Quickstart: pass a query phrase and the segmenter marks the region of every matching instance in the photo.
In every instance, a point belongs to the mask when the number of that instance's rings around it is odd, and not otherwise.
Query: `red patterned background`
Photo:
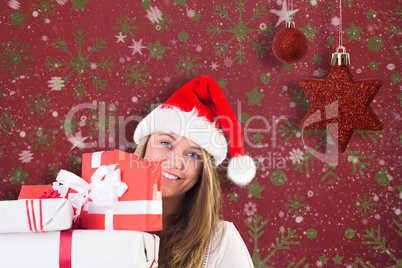
[[[237,187],[226,179],[224,168],[220,169],[225,220],[234,222],[249,249],[256,267],[402,267],[401,175],[402,171],[401,146],[402,139],[401,26],[401,1],[374,1],[352,0],[331,1],[313,0],[293,1],[296,27],[307,36],[309,48],[307,55],[296,64],[283,64],[274,57],[271,49],[272,37],[284,26],[285,8],[281,0],[271,1],[240,0],[226,1],[208,1],[172,0],[168,1],[42,0],[29,1],[6,0],[1,3],[0,40],[1,83],[0,88],[0,158],[1,164],[0,199],[16,199],[22,185],[53,183],[58,170],[65,169],[81,174],[81,153],[117,148],[133,152],[132,134],[139,118],[149,112],[153,105],[164,101],[177,89],[192,78],[207,74],[218,81],[245,130],[247,152],[259,164],[256,179],[246,187]],[[327,143],[332,143],[325,131],[300,131],[299,124],[311,106],[297,82],[302,78],[326,78],[331,68],[330,59],[339,44],[338,33],[342,28],[342,42],[351,58],[350,68],[355,79],[382,78],[383,85],[371,105],[385,126],[383,131],[355,131],[345,152],[336,156],[337,165],[330,165],[321,159]],[[343,16],[341,28],[339,3]],[[71,128],[63,123],[71,119]]]

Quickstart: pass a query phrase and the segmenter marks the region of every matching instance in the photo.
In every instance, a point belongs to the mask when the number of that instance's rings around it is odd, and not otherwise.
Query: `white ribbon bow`
[[[117,164],[107,166],[105,165],[98,168],[91,177],[91,183],[88,183],[80,177],[71,172],[61,169],[56,179],[56,181],[64,185],[54,184],[54,189],[60,189],[61,194],[66,192],[65,187],[66,186],[78,192],[76,193],[71,193],[68,195],[68,199],[77,210],[76,212],[75,219],[80,215],[83,206],[88,202],[88,198],[91,198],[94,204],[100,207],[112,210],[117,206],[118,198],[122,196],[128,188],[127,184],[121,181],[121,173],[120,169],[115,169]],[[105,180],[102,180],[103,176]]]

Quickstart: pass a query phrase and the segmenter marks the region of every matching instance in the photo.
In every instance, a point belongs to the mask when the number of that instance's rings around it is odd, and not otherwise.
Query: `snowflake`
[[[257,211],[256,204],[252,203],[253,202],[250,202],[246,203],[244,207],[244,211],[248,217],[253,216]]]
[[[288,203],[284,204],[286,205],[284,206],[288,208],[288,213],[297,216],[301,215],[305,213],[305,208],[307,207],[307,203],[304,203],[304,197],[297,194],[294,194],[293,198],[292,196],[289,196],[288,199]]]
[[[26,106],[30,109],[30,114],[32,114],[36,113],[36,117],[40,117],[43,115],[48,114],[49,110],[49,109],[52,105],[49,101],[49,96],[47,95],[42,95],[42,93],[37,91],[36,95],[30,95],[29,98],[28,102],[26,102]]]
[[[13,9],[18,9],[20,8],[20,4],[19,1],[15,0],[10,0],[8,3],[9,7]]]
[[[178,41],[179,40],[173,39],[171,41],[172,45],[176,46]]]
[[[229,16],[229,13],[224,4],[216,6],[214,15],[219,15],[221,19],[226,19],[233,27],[229,29],[223,29],[219,26],[215,26],[211,23],[209,23],[210,27],[208,27],[206,31],[211,38],[224,32],[234,34],[229,41],[225,43],[221,43],[217,46],[214,46],[215,54],[225,59],[225,54],[229,48],[229,44],[234,40],[238,40],[239,44],[239,49],[236,53],[236,56],[234,60],[237,64],[241,65],[247,62],[247,61],[243,47],[243,41],[248,40],[253,45],[253,49],[256,53],[256,57],[263,57],[268,52],[268,46],[265,46],[252,40],[249,35],[250,33],[257,32],[265,36],[272,37],[274,30],[271,26],[271,22],[263,31],[260,28],[256,29],[248,28],[248,25],[255,19],[257,19],[267,15],[265,6],[261,4],[257,4],[253,11],[253,16],[247,22],[243,22],[242,14],[245,9],[245,5],[248,1],[235,0],[236,8],[239,13],[239,17],[237,25]]]
[[[65,81],[61,78],[63,77],[52,77],[51,80],[48,80],[48,87],[50,87],[52,91],[59,91],[64,87],[64,83]]]
[[[313,76],[319,77],[323,77],[325,73],[323,69],[321,68],[318,69],[314,71],[313,72]]]
[[[38,12],[42,13],[42,18],[45,19],[51,17],[53,17],[55,14],[55,9],[56,9],[60,6],[53,2],[56,0],[35,0],[36,3],[33,4],[33,8],[39,9],[38,10]]]
[[[96,42],[92,46],[91,51],[84,58],[82,51],[82,46],[85,41],[86,33],[81,30],[77,30],[77,32],[73,34],[75,37],[75,42],[79,45],[79,50],[76,57],[74,57],[67,47],[67,45],[64,40],[64,36],[62,39],[57,39],[53,48],[59,49],[62,52],[66,52],[72,59],[72,61],[63,63],[58,60],[53,58],[49,56],[49,58],[46,64],[50,71],[60,68],[62,66],[70,66],[74,68],[67,76],[63,77],[64,81],[67,83],[69,78],[72,73],[77,72],[79,79],[78,83],[75,87],[74,96],[80,99],[89,94],[85,91],[85,87],[82,82],[82,74],[87,73],[92,79],[92,81],[95,86],[96,91],[105,89],[107,80],[103,80],[98,76],[94,76],[87,68],[95,64],[103,69],[107,69],[109,73],[114,66],[114,62],[110,57],[107,59],[103,59],[98,63],[89,62],[88,60],[94,52],[98,52],[102,49],[107,48],[105,39],[100,38],[96,38]]]
[[[113,105],[110,105],[108,111],[104,102],[99,102],[99,109],[95,108],[89,108],[89,115],[86,121],[86,125],[90,125],[92,126],[89,133],[89,136],[94,137],[98,134],[101,141],[106,141],[107,136],[112,137],[116,137],[118,126],[120,122],[117,116],[118,108]]]
[[[0,65],[2,73],[8,71],[11,64],[12,67],[11,70],[13,77],[17,77],[20,73],[19,68],[20,67],[22,72],[27,73],[30,71],[29,66],[24,63],[24,61],[32,62],[36,58],[30,54],[24,55],[24,52],[28,51],[31,46],[27,43],[18,48],[20,44],[15,37],[11,44],[7,44],[3,43],[0,46],[0,50],[2,53],[0,56],[0,62],[6,61],[5,63]]]
[[[311,190],[310,189],[307,193],[308,198],[309,197],[312,197],[314,194],[315,193]]]
[[[233,60],[227,57],[224,59],[224,65],[227,67],[231,67],[233,64]]]
[[[19,155],[19,160],[23,163],[27,163],[31,162],[31,161],[33,158],[33,153],[29,150],[26,150],[22,151]]]
[[[62,6],[66,4],[68,1],[69,0],[56,0],[57,3]]]
[[[333,17],[331,20],[331,25],[335,26],[336,27],[340,25],[341,23],[341,21],[339,17]]]
[[[265,23],[260,23],[259,28],[262,32],[263,31],[267,29],[267,24]]]
[[[32,129],[32,134],[30,138],[28,139],[32,144],[34,150],[40,149],[39,150],[42,155],[45,151],[54,149],[53,148],[53,144],[56,140],[55,136],[53,134],[53,130],[51,129],[47,129],[47,130],[42,126],[37,129]]]
[[[186,11],[187,15],[189,18],[193,18],[195,14],[195,11],[192,9],[187,9]]]
[[[211,62],[211,65],[208,67],[211,67],[211,70],[218,70],[216,69],[220,66],[216,63],[218,62]]]
[[[76,136],[72,135],[71,133],[67,133],[68,139],[68,140],[72,145],[72,146],[71,150],[78,146],[79,149],[83,149],[86,148],[86,145],[84,141],[89,137],[83,137],[82,135],[82,131],[78,131],[80,132],[77,132]]]
[[[286,1],[283,1],[282,4],[282,9],[280,10],[275,10],[271,9],[270,12],[278,16],[279,17],[275,27],[277,27],[281,22],[289,20],[289,19],[294,17],[294,14],[299,10],[292,10],[288,11]]]
[[[181,55],[180,57],[179,55],[179,61],[176,65],[176,69],[180,70],[179,71],[179,76],[185,75],[184,76],[188,79],[192,77],[190,76],[194,76],[198,74],[198,69],[202,66],[197,62],[198,58],[197,56],[191,56],[189,52],[187,52],[185,56]]]
[[[309,1],[309,5],[317,7],[318,5],[318,1],[323,1],[321,0],[307,0]]]
[[[122,32],[119,32],[119,35],[114,36],[117,38],[117,42],[116,40],[117,43],[121,42],[125,43],[125,39],[127,36],[122,34]]]
[[[129,78],[128,79],[126,83],[128,85],[133,85],[135,89],[137,89],[141,86],[146,86],[148,82],[145,79],[150,77],[150,73],[144,71],[148,70],[147,69],[147,65],[142,65],[138,62],[133,65],[128,65],[126,66],[127,72],[123,74],[123,77]]]
[[[289,158],[292,162],[292,164],[295,164],[297,162],[299,165],[300,163],[300,161],[303,160],[303,152],[298,148],[296,151],[293,147],[292,153],[291,151],[290,154],[291,156]]]
[[[357,199],[357,201],[354,205],[357,209],[357,213],[363,215],[361,216],[366,216],[369,214],[373,214],[374,212],[373,208],[376,207],[377,203],[373,202],[374,197],[368,197],[367,193],[366,195],[365,193],[363,197],[359,196],[355,199]]]
[[[136,37],[135,36],[134,31],[136,31],[138,28],[139,27],[135,25],[135,18],[131,18],[131,19],[126,15],[124,15],[124,17],[116,19],[116,24],[113,28],[116,33],[122,32],[126,37],[129,36],[132,38]]]
[[[155,30],[161,33],[162,33],[166,30],[167,32],[170,28],[169,24],[170,25],[172,24],[172,20],[170,19],[170,15],[166,13],[163,13],[161,19],[157,21],[156,25],[154,27],[153,25],[153,30]]]
[[[141,56],[142,54],[141,50],[147,46],[143,46],[142,43],[142,39],[141,39],[137,42],[133,39],[132,38],[133,44],[132,46],[129,46],[129,48],[133,49],[132,54],[130,55],[134,55],[138,52]]]
[[[159,7],[151,7],[145,11],[147,11],[147,16],[146,16],[150,21],[153,24],[157,23],[158,24],[161,19],[162,21],[162,12],[157,8]]]

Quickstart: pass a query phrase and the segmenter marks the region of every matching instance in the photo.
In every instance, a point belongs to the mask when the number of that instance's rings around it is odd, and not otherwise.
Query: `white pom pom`
[[[230,160],[227,172],[228,172],[228,177],[236,184],[240,186],[244,186],[252,181],[256,173],[256,168],[254,160],[250,157],[246,155],[242,156],[238,156]]]

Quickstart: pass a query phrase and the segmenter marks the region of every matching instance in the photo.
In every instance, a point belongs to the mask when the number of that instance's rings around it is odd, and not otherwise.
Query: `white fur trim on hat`
[[[254,160],[250,157],[246,155],[242,156],[238,156],[231,159],[227,170],[228,176],[234,183],[240,186],[244,186],[252,181],[256,173],[256,168]]]
[[[225,138],[221,131],[216,128],[214,123],[209,122],[205,117],[199,116],[195,107],[192,111],[188,112],[183,111],[175,107],[164,107],[160,106],[155,109],[140,122],[134,133],[134,141],[138,144],[142,138],[157,132],[172,133],[185,137],[197,144],[215,158],[215,165],[219,165],[226,157],[227,151],[227,143]]]

